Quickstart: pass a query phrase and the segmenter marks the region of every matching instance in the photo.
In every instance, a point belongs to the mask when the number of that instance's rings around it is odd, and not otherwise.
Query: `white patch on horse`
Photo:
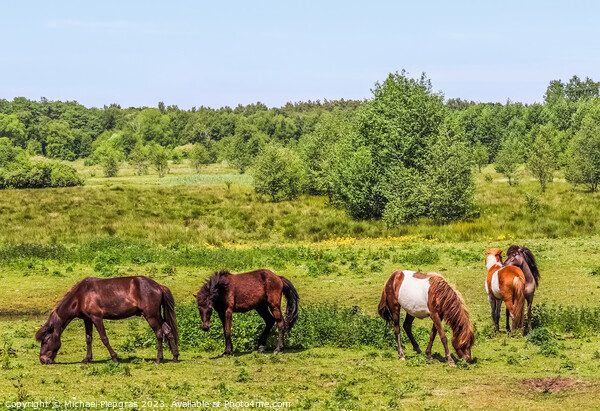
[[[428,301],[428,293],[430,285],[428,277],[424,279],[414,278],[415,271],[403,271],[404,277],[399,290],[398,297],[398,301],[401,307],[412,316],[421,319],[429,316]]]
[[[492,292],[495,298],[500,299],[502,299],[502,295],[500,291],[499,281],[499,277],[498,273],[500,269],[492,274],[491,284]]]

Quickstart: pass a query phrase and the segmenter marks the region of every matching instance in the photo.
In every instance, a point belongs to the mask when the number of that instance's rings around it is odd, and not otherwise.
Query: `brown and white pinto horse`
[[[52,364],[61,345],[61,335],[69,323],[75,318],[83,318],[86,334],[87,354],[82,362],[87,364],[92,358],[92,339],[94,324],[113,361],[117,363],[117,355],[110,345],[104,328],[103,319],[121,319],[133,316],[143,316],[156,334],[158,349],[157,364],[163,359],[163,338],[167,340],[175,363],[178,359],[178,331],[174,308],[174,299],[169,289],[144,276],[135,276],[107,279],[87,277],[75,284],[71,289],[59,302],[51,313],[47,321],[38,331],[35,336],[36,340],[41,342],[40,357],[41,364]],[[161,306],[163,311],[163,316],[161,316]]]
[[[493,319],[495,331],[499,332],[499,324],[500,312],[502,301],[505,303],[507,316],[507,331],[510,331],[508,317],[512,318],[512,331],[522,327],[525,297],[524,294],[526,281],[523,272],[519,267],[513,266],[503,266],[502,261],[502,250],[495,248],[487,249],[486,266],[488,270],[485,287],[491,307],[492,319]]]
[[[402,347],[399,323],[401,307],[407,312],[403,326],[416,352],[422,353],[411,331],[412,323],[415,317],[422,319],[429,316],[433,320],[433,324],[428,345],[426,351],[427,358],[431,359],[432,345],[437,332],[439,333],[449,365],[454,366],[455,364],[448,350],[447,339],[442,324],[443,319],[452,327],[452,345],[461,359],[471,362],[471,348],[474,343],[474,333],[465,304],[460,294],[449,285],[442,276],[436,273],[423,273],[405,270],[394,272],[388,280],[384,288],[378,310],[380,316],[393,325],[398,345],[398,353],[401,360],[405,359]]]
[[[524,294],[528,305],[527,328],[530,332],[532,328],[532,307],[534,294],[539,282],[540,275],[534,255],[527,247],[515,245],[511,245],[507,251],[507,258],[502,265],[507,266],[514,266],[518,267],[522,270],[525,277],[525,287]],[[508,320],[508,312],[507,315],[507,330],[509,329]]]
[[[231,355],[233,351],[231,339],[232,313],[237,312],[245,312],[255,309],[266,323],[265,328],[258,340],[258,352],[263,354],[268,336],[274,324],[277,323],[278,329],[278,342],[274,352],[279,352],[283,349],[284,339],[284,333],[289,331],[297,320],[298,314],[298,293],[290,281],[284,277],[276,275],[271,270],[262,269],[233,275],[227,271],[221,271],[212,275],[200,289],[195,296],[202,323],[202,329],[208,332],[213,309],[218,313],[224,329],[225,343],[225,350],[223,355]],[[286,296],[287,304],[285,319],[281,311],[281,303],[282,295]]]

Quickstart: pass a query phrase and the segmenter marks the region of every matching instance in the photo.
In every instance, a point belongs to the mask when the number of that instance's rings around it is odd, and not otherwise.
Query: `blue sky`
[[[193,106],[221,107],[260,101],[270,106],[280,106],[289,101],[369,98],[375,81],[384,80],[388,73],[405,69],[415,77],[424,71],[432,81],[433,88],[447,96],[479,101],[500,101],[541,102],[547,85],[553,79],[567,80],[574,74],[600,81],[600,2],[590,1],[363,1],[230,1],[56,1],[0,2],[0,98],[11,99],[19,95],[32,99],[75,100],[89,107],[117,103],[123,106],[155,106],[160,101],[187,109]]]

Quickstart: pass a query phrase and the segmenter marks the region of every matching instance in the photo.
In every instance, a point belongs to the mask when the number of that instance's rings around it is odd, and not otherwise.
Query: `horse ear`
[[[36,341],[41,342],[47,334],[52,333],[54,330],[54,326],[50,324],[49,325],[48,322],[42,326],[38,331],[35,336]]]

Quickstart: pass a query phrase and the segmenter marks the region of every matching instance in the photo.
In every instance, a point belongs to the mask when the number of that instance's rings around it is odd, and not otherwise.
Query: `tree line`
[[[78,103],[18,98],[0,101],[0,162],[3,149],[13,160],[0,163],[0,186],[29,186],[11,184],[5,177],[12,164],[26,163],[27,157],[61,160],[84,158],[87,164],[101,164],[107,176],[116,176],[120,164],[127,160],[142,175],[152,166],[160,176],[168,172],[168,162],[176,163],[187,157],[198,173],[203,164],[224,160],[240,172],[253,174],[257,192],[267,195],[273,201],[292,199],[302,193],[328,196],[331,202],[345,208],[355,219],[382,218],[391,225],[426,217],[442,223],[467,218],[474,213],[474,173],[491,163],[512,184],[518,184],[522,163],[538,181],[543,192],[556,171],[561,169],[569,182],[596,192],[600,178],[600,83],[574,76],[568,82],[550,81],[542,103],[526,104],[509,101],[505,103],[479,103],[457,99],[446,99],[433,91],[428,77],[411,78],[404,71],[390,74],[384,81],[376,83],[371,98],[363,101],[343,100],[289,103],[279,108],[269,108],[260,103],[215,109],[203,107],[184,110],[161,103],[155,108],[122,108],[115,104],[101,108],[87,108]],[[13,176],[21,166],[11,166]]]

